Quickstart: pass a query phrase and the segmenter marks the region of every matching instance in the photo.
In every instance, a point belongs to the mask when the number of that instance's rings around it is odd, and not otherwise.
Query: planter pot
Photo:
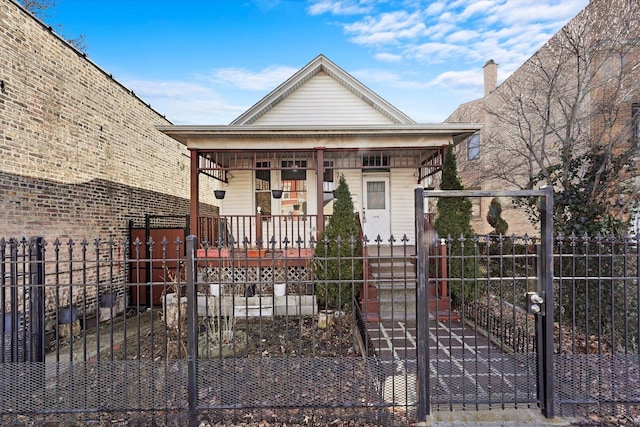
[[[228,258],[231,254],[231,248],[209,248],[207,249],[197,249],[196,254],[197,258]]]
[[[61,308],[59,312],[58,323],[61,324],[70,324],[78,320],[78,311],[76,306]]]
[[[289,248],[284,251],[284,256],[287,257],[312,258],[313,254],[313,250],[310,248]]]
[[[220,289],[221,285],[219,284],[210,284],[210,295],[217,297],[221,296],[220,295]]]
[[[224,199],[226,192],[226,190],[214,190],[214,194],[216,199]]]
[[[12,323],[13,317],[12,313],[5,313],[4,316],[4,334],[7,334],[12,332]],[[18,312],[17,317],[17,327],[19,331],[22,327],[22,314]]]
[[[334,311],[332,310],[321,310],[318,315],[318,325],[317,323],[318,328],[322,329],[326,329],[332,325],[333,323],[334,315]]]
[[[101,295],[100,300],[100,306],[103,307],[112,307],[116,305],[117,301],[117,294],[115,293],[109,293]]]
[[[282,196],[282,190],[272,190],[272,194],[273,198],[278,199],[280,199]]]
[[[260,249],[254,249],[248,248],[246,254],[247,252],[247,257],[254,258],[260,258],[265,257],[267,250],[266,248]]]
[[[276,283],[273,285],[274,291],[274,296],[282,296],[286,295],[286,283]]]

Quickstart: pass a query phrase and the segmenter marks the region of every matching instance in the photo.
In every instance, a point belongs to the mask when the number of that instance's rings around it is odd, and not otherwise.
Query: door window
[[[367,209],[385,209],[385,181],[368,181],[367,184]]]

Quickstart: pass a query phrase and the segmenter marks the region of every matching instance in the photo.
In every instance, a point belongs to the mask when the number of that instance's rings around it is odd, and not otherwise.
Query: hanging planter
[[[272,190],[272,197],[276,199],[280,199],[282,196],[283,191],[281,190]]]
[[[214,194],[216,199],[224,199],[226,192],[226,190],[214,190]]]

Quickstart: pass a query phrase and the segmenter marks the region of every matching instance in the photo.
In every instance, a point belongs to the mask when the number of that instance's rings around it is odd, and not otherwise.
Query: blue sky
[[[357,79],[418,122],[442,122],[459,104],[482,97],[482,67],[490,58],[499,64],[499,83],[516,69],[556,32],[588,4],[588,0],[216,0],[57,0],[55,9],[49,11],[46,21],[66,37],[84,36],[89,58],[176,124],[227,124],[318,55],[323,54]]]

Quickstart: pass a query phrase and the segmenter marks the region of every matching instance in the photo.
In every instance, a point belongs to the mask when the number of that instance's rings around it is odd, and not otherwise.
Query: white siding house
[[[255,227],[256,222],[241,233],[275,239],[317,236],[324,229],[324,217],[331,213],[332,191],[341,174],[345,177],[365,233],[371,241],[379,235],[386,243],[392,233],[397,242],[405,236],[413,243],[415,227],[413,189],[419,185],[425,185],[430,176],[440,172],[444,153],[448,148],[478,131],[481,125],[468,123],[418,124],[367,88],[321,54],[227,126],[160,126],[161,131],[186,145],[191,152],[191,212],[192,230],[202,231],[197,208],[201,196],[198,184],[198,174],[206,173],[219,179],[226,196],[220,202],[221,216],[253,216],[260,213],[260,227]],[[272,197],[271,190],[283,190],[280,198]],[[280,221],[265,221],[265,218],[280,218]]]

